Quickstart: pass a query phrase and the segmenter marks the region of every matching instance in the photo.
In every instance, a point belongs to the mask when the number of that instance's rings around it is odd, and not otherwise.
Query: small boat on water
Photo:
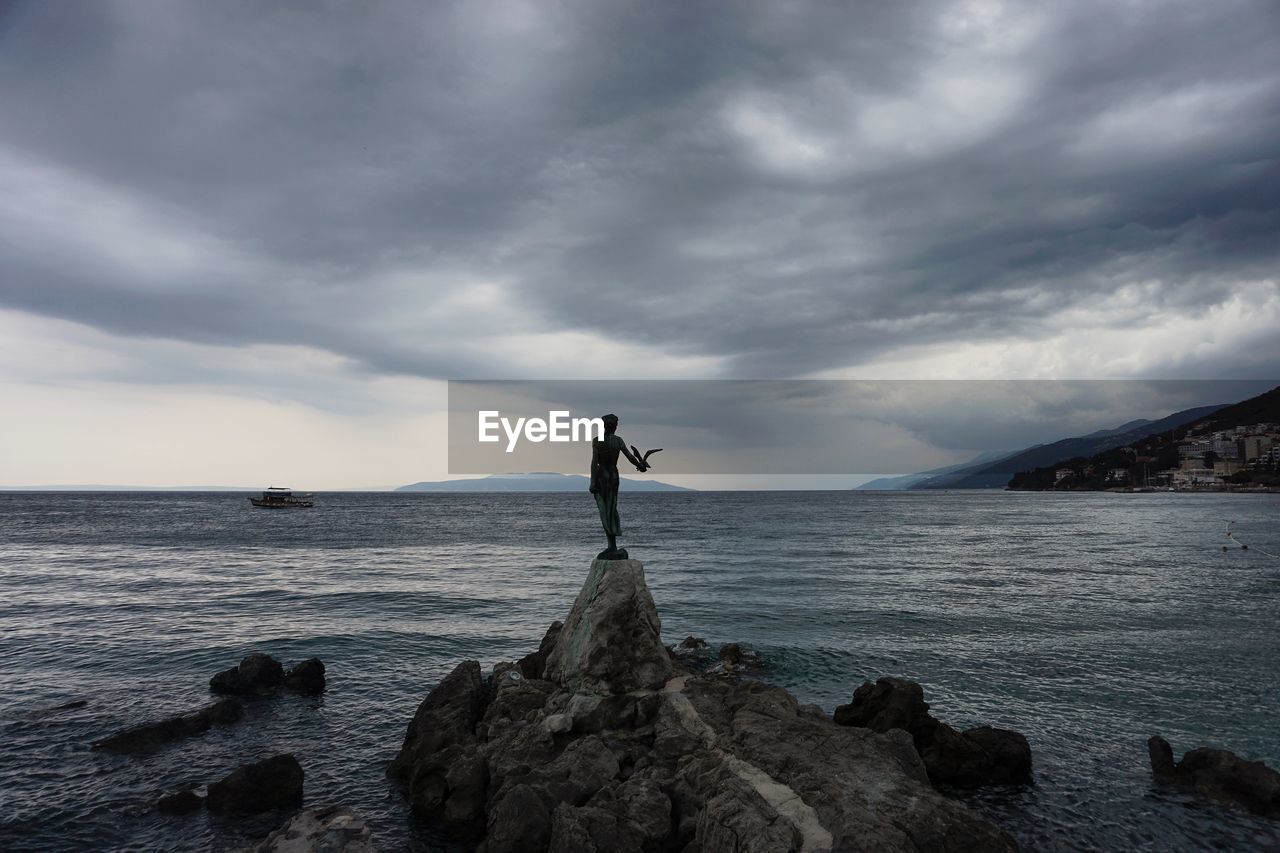
[[[249,501],[256,507],[263,508],[278,508],[282,509],[303,508],[310,508],[315,506],[310,494],[300,495],[295,495],[289,488],[277,487],[273,486],[264,491],[261,498],[249,497]]]

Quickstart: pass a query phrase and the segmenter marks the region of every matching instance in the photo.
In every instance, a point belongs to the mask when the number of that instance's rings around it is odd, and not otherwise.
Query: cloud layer
[[[4,381],[211,386],[349,412],[372,406],[367,385],[385,378],[652,377],[1269,377],[1280,360],[1280,66],[1274,60],[1280,14],[1270,0],[1167,2],[710,3],[385,3],[104,2],[89,4],[22,2],[0,5],[0,305],[5,325],[62,356],[2,364]],[[290,353],[287,370],[253,369],[263,347]]]

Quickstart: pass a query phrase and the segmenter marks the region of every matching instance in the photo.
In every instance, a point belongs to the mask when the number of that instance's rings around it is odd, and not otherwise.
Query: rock
[[[160,812],[168,814],[187,814],[198,810],[204,806],[204,799],[190,789],[166,794],[159,799],[156,807]]]
[[[1157,782],[1191,788],[1219,802],[1238,804],[1254,814],[1280,818],[1280,773],[1260,761],[1247,761],[1226,750],[1203,747],[1190,750],[1175,764],[1171,747],[1165,739],[1155,735],[1148,742],[1153,774]]]
[[[873,684],[866,681],[855,690],[850,704],[837,706],[832,717],[838,725],[868,728],[879,733],[899,728],[908,732],[922,752],[931,742],[938,723],[929,713],[929,706],[924,700],[923,688],[917,683],[902,678],[882,677]]]
[[[834,720],[838,725],[865,728],[878,732],[901,730],[909,734],[933,784],[969,788],[993,785],[1032,783],[1032,754],[1026,738],[1018,732],[985,726],[959,732],[931,716],[920,685],[907,679],[882,677],[874,684],[864,683],[855,690],[851,703],[835,708]]]
[[[239,695],[260,695],[270,693],[285,683],[285,673],[283,667],[275,658],[263,653],[253,653],[243,659],[238,666],[228,669],[213,676],[210,681],[210,688],[216,693]]]
[[[553,734],[560,734],[568,732],[572,730],[574,722],[573,718],[570,714],[564,713],[560,713],[547,716],[544,721],[544,725],[549,732]]]
[[[325,675],[325,666],[319,658],[310,658],[299,663],[289,670],[285,676],[285,686],[298,692],[309,695],[316,695],[322,693],[325,689],[326,684]]]
[[[490,811],[487,827],[486,841],[488,853],[522,853],[527,850],[544,850],[551,836],[551,811],[544,799],[529,785],[517,784],[508,789],[502,797],[497,799]]]
[[[582,692],[620,693],[661,687],[672,675],[670,656],[660,639],[660,620],[645,581],[642,562],[634,560],[594,560],[583,587],[574,603],[558,639],[546,662],[545,677],[549,680]]]
[[[297,805],[302,802],[304,773],[296,759],[291,755],[284,754],[275,756],[256,763],[242,765],[222,780],[209,786],[207,800],[209,811],[216,813],[248,814]]]
[[[468,848],[490,853],[614,853],[650,853],[803,850],[951,851],[1006,853],[1017,845],[992,823],[935,791],[910,735],[896,728],[884,733],[837,725],[819,709],[801,707],[787,691],[757,681],[696,674],[681,666],[678,676],[660,640],[657,617],[639,562],[596,562],[562,629],[548,631],[538,651],[551,649],[540,669],[534,656],[495,665],[487,682],[476,662],[465,662],[432,690],[419,708],[389,773],[403,783],[414,813]]]
[[[742,672],[757,673],[763,671],[763,663],[758,653],[737,643],[724,644],[719,650],[718,655],[725,672]]]
[[[323,809],[311,809],[300,812],[256,846],[244,849],[241,853],[374,853],[375,850],[367,824],[346,807],[332,807]]]
[[[389,774],[405,788],[412,810],[419,818],[441,824],[447,829],[464,834],[473,833],[484,817],[484,765],[478,753],[479,744],[475,731],[485,709],[487,693],[478,661],[463,661],[434,688],[420,705],[409,727],[401,750],[389,768]],[[449,776],[455,765],[471,768],[471,773]],[[478,779],[475,769],[478,765],[482,769]]]
[[[172,717],[158,722],[146,724],[125,730],[93,743],[91,749],[125,754],[149,750],[174,741],[206,732],[215,724],[229,724],[239,721],[244,715],[243,705],[233,699],[225,699],[190,714]]]
[[[550,626],[545,634],[536,651],[520,659],[516,664],[523,676],[527,678],[543,679],[546,661],[557,641],[563,628],[563,622],[555,621]]]
[[[1007,784],[1030,784],[1032,780],[1032,760],[1030,747],[1025,737],[1018,732],[985,726],[958,732],[948,725],[940,724],[934,731],[933,739],[922,755],[930,779],[936,784],[945,784],[967,788]]]

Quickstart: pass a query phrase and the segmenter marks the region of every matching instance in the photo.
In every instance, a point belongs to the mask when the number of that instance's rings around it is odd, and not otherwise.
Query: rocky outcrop
[[[878,732],[906,731],[924,763],[930,780],[936,785],[947,785],[966,788],[1007,784],[1030,784],[1032,780],[1032,755],[1027,739],[1018,732],[985,726],[973,728],[960,732],[933,717],[925,700],[922,686],[902,678],[882,677],[873,684],[867,681],[855,690],[850,704],[836,707],[833,721],[842,726],[865,728]]]
[[[1153,774],[1157,782],[1190,788],[1220,802],[1237,804],[1256,814],[1280,818],[1280,774],[1261,761],[1247,761],[1226,750],[1202,747],[1188,751],[1181,760],[1175,763],[1172,748],[1164,738],[1155,735],[1147,741]]]
[[[239,721],[244,716],[244,709],[236,700],[226,699],[189,714],[171,717],[161,721],[142,725],[125,730],[93,743],[91,749],[126,754],[150,750],[171,742],[207,732],[214,724],[231,724]]]
[[[222,780],[209,786],[207,800],[209,810],[216,813],[249,814],[297,805],[302,802],[304,773],[294,756],[285,754],[272,757],[256,763],[242,765]]]
[[[323,692],[326,686],[325,666],[319,658],[311,658],[298,663],[286,673],[284,684],[290,689],[305,695],[317,695]]]
[[[637,561],[596,562],[542,668],[499,663],[485,679],[477,662],[463,662],[431,691],[418,709],[389,773],[403,785],[415,814],[485,853],[611,851],[630,853],[810,850],[958,851],[1011,851],[1017,844],[995,825],[935,792],[908,734],[838,726],[823,714],[800,708],[784,689],[715,675],[701,676],[674,666],[660,641],[656,611]]]
[[[324,809],[310,809],[299,813],[257,845],[242,849],[236,853],[374,853],[375,849],[367,824],[345,807],[333,807]]]
[[[309,695],[319,694],[325,690],[325,666],[319,658],[312,658],[302,661],[287,672],[278,660],[264,653],[254,653],[244,657],[238,665],[218,673],[210,679],[210,688],[214,693],[249,696],[265,696],[274,694],[285,688]]]
[[[210,679],[210,689],[216,693],[238,695],[261,695],[270,693],[283,685],[285,678],[284,668],[275,658],[263,653],[254,653],[243,658],[239,665],[220,672]]]
[[[546,661],[545,678],[584,692],[617,693],[659,688],[671,677],[672,667],[669,654],[661,641],[659,616],[644,579],[643,563],[636,560],[597,560],[592,563],[587,580],[572,607],[557,641]]]

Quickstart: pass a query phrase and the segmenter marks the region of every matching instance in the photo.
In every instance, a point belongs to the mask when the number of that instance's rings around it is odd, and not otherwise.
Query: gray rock
[[[564,713],[560,713],[547,716],[544,721],[544,725],[548,732],[555,734],[559,734],[566,733],[572,730],[574,723],[574,719],[570,714]]]
[[[758,673],[764,670],[763,662],[757,652],[738,643],[731,643],[723,645],[719,650],[718,656],[725,671],[732,673]]]
[[[929,778],[934,784],[968,788],[992,785],[1032,784],[1032,753],[1026,738],[1018,732],[986,726],[978,727],[959,732],[931,716],[920,685],[905,678],[882,677],[873,684],[867,682],[857,687],[850,704],[836,707],[833,720],[839,725],[863,728],[878,732],[901,730],[909,734],[926,767]]]
[[[698,676],[681,667],[678,677],[660,640],[656,614],[638,562],[596,563],[540,672],[535,660],[497,664],[486,684],[476,663],[466,663],[435,688],[420,707],[391,773],[405,782],[415,813],[445,832],[473,827],[464,845],[488,853],[519,851],[670,853],[676,851],[870,850],[1005,853],[1017,845],[995,825],[935,791],[910,735],[896,728],[883,733],[837,725],[817,708],[801,708],[787,691],[752,680]]]
[[[1148,742],[1153,774],[1157,782],[1177,785],[1193,789],[1219,802],[1237,804],[1258,815],[1280,818],[1280,774],[1261,761],[1247,761],[1226,750],[1202,747],[1188,751],[1179,762],[1174,762],[1172,748],[1166,740],[1155,735]]]
[[[969,788],[991,785],[1014,784],[1030,784],[1032,780],[1032,757],[1030,747],[1025,737],[1018,732],[986,726],[969,729],[959,733],[943,723],[935,729],[933,740],[922,755],[931,780],[937,783]]]
[[[545,673],[547,679],[582,692],[621,693],[661,687],[673,674],[670,657],[660,638],[660,622],[656,608],[645,582],[643,564],[636,560],[595,560],[554,647],[547,659]]]
[[[262,695],[270,693],[285,684],[285,673],[282,665],[271,656],[263,653],[254,653],[245,657],[238,666],[223,671],[210,678],[210,689],[215,693],[239,695]]]
[[[298,692],[309,695],[316,695],[322,693],[326,686],[326,671],[325,666],[319,658],[310,658],[299,663],[289,670],[285,677],[285,686]]]
[[[225,699],[190,714],[172,717],[158,722],[146,724],[125,730],[93,743],[91,749],[124,754],[150,750],[171,742],[206,732],[215,724],[231,724],[243,719],[244,707],[235,699]]]
[[[404,786],[413,812],[420,818],[444,823],[450,829],[466,832],[484,819],[483,808],[486,779],[475,730],[485,709],[486,689],[478,662],[465,660],[434,688],[422,702],[409,726],[402,748],[389,767],[388,774]],[[449,776],[455,765],[465,766],[469,772]]]
[[[551,809],[543,798],[530,785],[518,784],[510,787],[494,803],[489,812],[486,839],[487,853],[523,853],[527,851],[545,849],[551,835]]]
[[[346,807],[332,807],[323,809],[310,809],[299,813],[257,845],[244,849],[241,853],[376,853],[367,824]]]
[[[259,762],[243,765],[221,780],[209,786],[207,800],[209,811],[216,813],[248,814],[299,805],[303,800],[304,771],[293,756],[285,754],[272,757]]]
[[[563,622],[556,621],[551,624],[539,645],[538,649],[515,663],[524,677],[538,679],[544,678],[546,661],[556,643],[563,628]]]

